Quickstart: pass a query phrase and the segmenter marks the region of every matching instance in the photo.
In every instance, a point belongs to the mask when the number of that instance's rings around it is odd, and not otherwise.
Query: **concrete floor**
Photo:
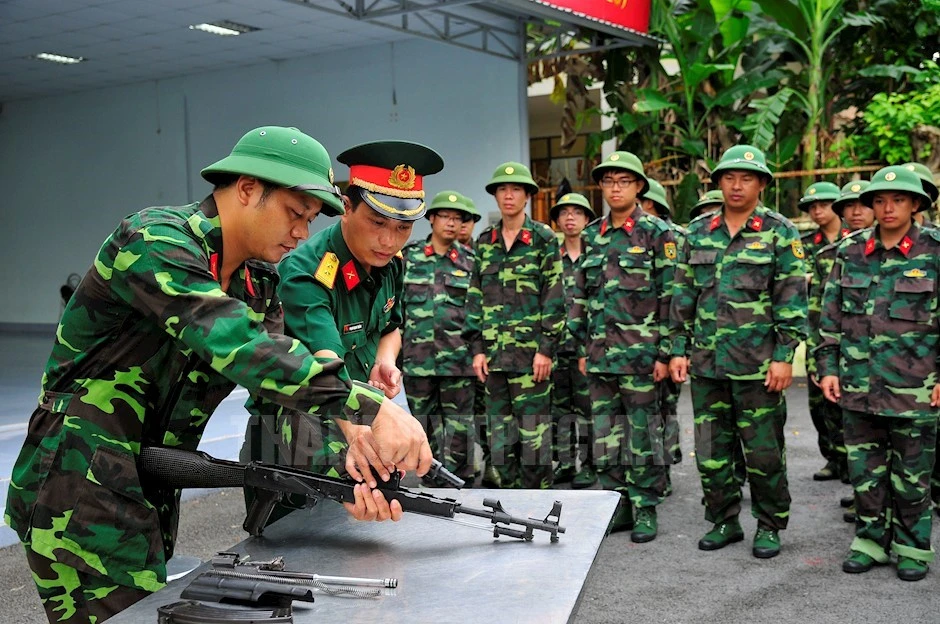
[[[710,624],[780,622],[830,623],[899,621],[907,623],[940,622],[939,571],[933,571],[920,583],[898,581],[893,566],[879,567],[864,575],[846,575],[839,567],[853,536],[852,526],[843,522],[838,499],[851,492],[839,482],[813,482],[810,475],[822,466],[806,404],[806,383],[798,383],[788,392],[789,416],[786,433],[792,508],[790,529],[782,533],[782,553],[770,561],[754,559],[749,552],[755,524],[750,515],[747,493],[742,521],[748,538],[717,552],[697,551],[696,542],[710,526],[703,520],[700,486],[691,451],[691,410],[686,387],[679,405],[686,462],[672,468],[674,492],[659,509],[660,536],[645,546],[631,543],[627,532],[607,536],[585,587],[576,623],[654,622]],[[0,493],[4,498],[10,470],[38,389],[39,373],[51,339],[21,338],[0,335],[0,395],[4,399],[0,417]],[[204,559],[245,539],[241,529],[244,507],[240,491],[220,490],[187,499],[183,506],[178,552]],[[0,622],[41,623],[45,620],[19,545],[0,548]],[[225,413],[214,415],[213,454],[235,457],[228,449],[237,449],[240,398],[230,400]],[[467,621],[467,617],[456,613],[454,621]],[[393,598],[388,598],[390,614],[394,609]],[[934,547],[940,542],[935,530]]]

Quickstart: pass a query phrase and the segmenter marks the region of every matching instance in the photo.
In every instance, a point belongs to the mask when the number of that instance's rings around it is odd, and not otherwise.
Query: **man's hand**
[[[940,384],[936,384],[933,389],[931,396],[931,406],[934,407],[940,405]]]
[[[371,370],[368,383],[384,392],[387,398],[391,399],[398,395],[401,389],[401,372],[393,362],[376,361]]]
[[[673,381],[678,384],[684,383],[686,381],[688,374],[688,358],[680,356],[678,357],[673,357],[668,364],[668,371]]]
[[[354,503],[342,503],[348,513],[357,520],[364,521],[384,521],[390,519],[397,522],[401,519],[403,512],[399,501],[394,500],[389,504],[380,490],[376,490],[363,483],[354,485],[354,493],[355,499]]]
[[[389,480],[391,471],[396,470],[393,463],[386,464],[382,462],[379,456],[378,446],[371,428],[365,425],[355,425],[348,421],[337,419],[336,422],[342,431],[348,443],[345,468],[347,472],[354,480],[367,483],[370,488],[377,487],[376,475],[385,482]],[[367,469],[371,466],[371,470]]]
[[[485,354],[480,353],[474,356],[472,364],[472,367],[477,377],[480,381],[485,383],[488,376],[488,365]]]
[[[408,471],[414,470],[418,476],[423,476],[429,471],[433,458],[426,434],[420,422],[392,401],[384,400],[371,426],[378,453],[380,464],[396,466],[398,469]]]
[[[781,392],[787,388],[792,384],[792,364],[781,362],[775,362],[771,361],[764,384],[769,392]]]
[[[550,376],[552,368],[552,359],[540,353],[536,353],[533,360],[533,382],[538,383],[547,380]]]
[[[582,376],[586,376],[587,374],[586,366],[587,358],[585,357],[578,357],[578,369]]]
[[[670,376],[668,364],[662,362],[656,361],[654,365],[653,378],[654,382],[659,382],[665,379]]]
[[[826,399],[834,403],[838,403],[841,397],[841,392],[839,378],[833,374],[822,378],[820,382],[820,387]],[[937,395],[937,386],[934,390],[934,395]]]

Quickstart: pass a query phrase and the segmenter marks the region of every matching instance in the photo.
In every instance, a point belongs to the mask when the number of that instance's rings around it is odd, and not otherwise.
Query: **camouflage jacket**
[[[508,372],[530,372],[536,351],[548,357],[554,357],[564,329],[565,318],[563,272],[559,243],[554,233],[549,227],[526,216],[523,226],[507,252],[501,232],[502,221],[483,231],[477,241],[477,257],[468,295],[468,314],[464,338],[470,343],[471,355],[483,353],[487,356],[489,370]]]
[[[843,240],[848,237],[856,235],[845,230],[839,238],[834,242],[818,249],[808,260],[810,268],[810,279],[808,287],[808,322],[807,355],[806,363],[808,373],[812,375],[816,373],[814,350],[820,344],[819,327],[823,293],[837,255],[837,251]]]
[[[401,327],[402,317],[400,296],[403,288],[403,264],[400,255],[393,258],[388,265],[367,272],[353,256],[343,237],[340,221],[311,237],[278,266],[282,279],[278,292],[282,301],[287,334],[297,338],[313,352],[325,349],[335,352],[344,359],[350,378],[361,381],[368,381],[381,337]]]
[[[763,206],[758,206],[741,229],[732,238],[723,218],[723,212],[703,215],[692,221],[677,275],[670,314],[672,338],[672,355],[690,357],[690,374],[715,379],[764,380],[771,361],[792,363],[796,346],[806,338],[807,295],[802,245],[797,230],[789,220]]]
[[[826,237],[822,229],[817,227],[816,229],[808,231],[801,236],[804,252],[807,258],[812,258],[821,250],[831,244]],[[850,234],[851,230],[842,222],[836,239],[831,243],[836,243]],[[811,271],[813,267],[807,266],[807,270]]]
[[[840,244],[830,279],[824,291],[820,331],[822,341],[816,352],[819,377],[834,375],[840,377],[843,409],[888,416],[911,418],[939,415],[940,409],[930,406],[931,391],[938,380],[940,360],[940,232],[913,225],[905,238],[893,249],[884,249],[874,227],[864,230]]]
[[[573,304],[573,298],[576,273],[583,257],[583,251],[577,260],[572,260],[568,254],[563,243],[561,243],[561,250],[563,269],[563,282],[565,294],[566,311],[570,311]],[[580,351],[567,323],[563,330],[562,339],[559,345],[558,354],[562,354],[570,356],[576,355]],[[582,240],[582,251],[584,246]]]
[[[42,381],[40,404],[31,417],[25,443],[13,468],[5,520],[35,553],[125,586],[154,592],[166,582],[165,561],[172,555],[178,518],[179,492],[141,484],[135,458],[143,444],[196,449],[209,416],[237,383],[272,400],[304,412],[334,416],[377,412],[382,395],[364,384],[351,385],[339,360],[316,359],[295,340],[265,330],[279,330],[282,316],[275,292],[277,274],[271,265],[251,261],[238,268],[226,293],[217,278],[223,252],[221,224],[212,196],[199,205],[149,208],[125,218],[107,240],[64,311]]]
[[[405,264],[403,303],[403,373],[410,376],[473,376],[472,361],[467,342],[461,337],[467,314],[466,303],[475,256],[469,248],[456,243],[443,255],[436,254],[429,240],[412,242],[403,249]]]
[[[655,361],[669,362],[668,318],[677,253],[677,248],[671,227],[661,219],[647,214],[637,206],[620,228],[613,228],[609,216],[594,221],[585,228],[583,235],[585,246],[574,288],[574,303],[569,314],[569,325],[577,343],[581,346],[579,355],[587,356],[587,372],[635,375],[651,375]]]

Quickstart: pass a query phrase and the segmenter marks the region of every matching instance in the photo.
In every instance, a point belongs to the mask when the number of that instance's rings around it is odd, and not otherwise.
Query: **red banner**
[[[532,0],[541,4],[558,8],[562,10],[569,10],[584,17],[599,19],[614,25],[623,27],[648,34],[650,14],[650,0]]]

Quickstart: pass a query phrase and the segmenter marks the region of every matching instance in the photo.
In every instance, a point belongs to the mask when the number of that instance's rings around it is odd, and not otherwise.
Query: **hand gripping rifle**
[[[248,510],[243,527],[252,536],[260,536],[276,504],[289,494],[306,496],[310,506],[323,497],[339,502],[354,502],[354,481],[316,474],[293,468],[257,462],[245,464],[214,458],[203,452],[161,447],[143,447],[140,452],[138,467],[143,479],[160,487],[177,489],[194,488],[241,487],[254,491],[255,497]],[[498,499],[483,499],[484,509],[468,507],[454,499],[437,497],[427,493],[413,491],[401,486],[399,472],[393,472],[388,482],[378,481],[378,488],[389,502],[398,499],[403,511],[454,520],[456,514],[465,514],[489,519],[493,526],[493,537],[505,536],[532,541],[535,530],[548,532],[552,543],[559,541],[558,534],[566,531],[559,524],[562,503],[556,500],[551,511],[544,519],[515,517],[506,512]]]

